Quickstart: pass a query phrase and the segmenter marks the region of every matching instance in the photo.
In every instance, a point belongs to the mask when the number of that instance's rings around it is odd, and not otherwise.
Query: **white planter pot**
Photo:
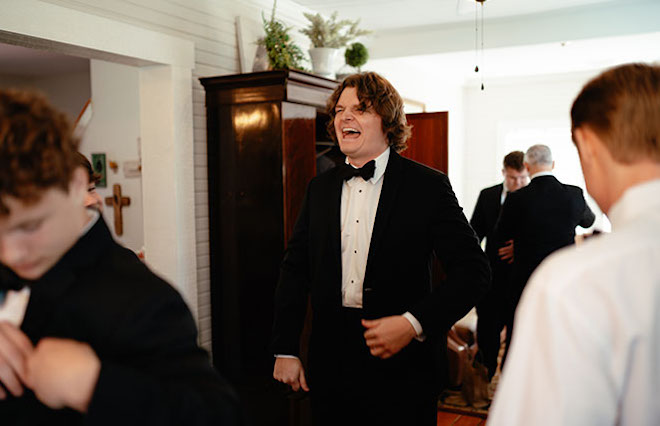
[[[314,73],[324,77],[334,79],[336,67],[335,64],[340,49],[323,47],[319,48],[313,48],[309,50],[309,53],[311,58],[313,70]]]

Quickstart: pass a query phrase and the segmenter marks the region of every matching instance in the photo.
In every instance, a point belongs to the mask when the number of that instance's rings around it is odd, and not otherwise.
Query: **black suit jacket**
[[[501,199],[502,193],[504,188],[502,183],[483,189],[480,193],[471,218],[470,223],[480,242],[486,237],[486,243],[485,250],[489,260],[492,271],[493,284],[491,291],[499,291],[505,288],[506,282],[512,266],[506,262],[501,260],[498,253],[498,249],[503,246],[505,242],[498,235],[496,231],[496,225],[502,208]]]
[[[228,385],[213,369],[206,354],[196,343],[197,332],[193,319],[185,303],[175,289],[152,273],[131,251],[120,246],[112,238],[103,220],[99,218],[97,222],[63,257],[53,268],[37,281],[31,283],[31,295],[21,328],[35,345],[43,337],[62,337],[88,343],[102,361],[100,374],[86,417],[73,410],[52,410],[38,401],[30,390],[21,397],[0,401],[0,423],[10,425],[176,425],[238,424],[238,406],[236,397]],[[4,280],[17,280],[16,276],[4,268]]]
[[[575,186],[562,184],[552,174],[533,178],[529,185],[508,195],[504,203],[498,225],[498,230],[503,240],[514,239],[513,292],[517,298],[532,272],[549,254],[563,247],[574,243],[576,226],[589,227],[594,223],[595,216],[585,201],[582,190]]]
[[[503,188],[503,184],[502,183],[483,189],[480,193],[471,219],[470,224],[476,233],[480,242],[486,237],[486,252],[492,265],[494,260],[500,259],[496,252],[501,246],[496,239],[495,229],[502,205],[501,199]]]
[[[424,343],[414,341],[391,359],[409,359],[428,368],[428,376],[432,376],[431,347],[439,341],[446,345],[445,334],[451,326],[474,306],[489,286],[489,269],[487,260],[453,193],[448,179],[444,174],[402,157],[391,151],[384,179],[373,230],[363,286],[363,313],[365,318],[377,318],[410,312],[419,320],[427,337]],[[338,343],[337,326],[341,321],[342,298],[341,293],[340,206],[343,181],[335,168],[310,181],[302,208],[283,259],[276,295],[273,347],[274,353],[298,355],[300,338],[309,292],[313,313],[309,363],[319,365],[316,378],[321,374],[331,377]],[[434,252],[442,262],[447,275],[446,282],[434,288],[431,284],[430,263]]]

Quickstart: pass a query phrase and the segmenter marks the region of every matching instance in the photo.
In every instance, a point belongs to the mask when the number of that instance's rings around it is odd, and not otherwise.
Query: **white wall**
[[[464,206],[467,216],[471,217],[480,189],[501,182],[501,163],[505,154],[516,149],[524,151],[530,146],[537,143],[547,144],[552,150],[555,160],[555,174],[562,182],[579,186],[586,192],[577,152],[571,140],[570,131],[570,108],[581,87],[599,72],[594,71],[558,75],[493,79],[489,82],[487,90],[481,91],[477,85],[468,83],[464,90],[464,106],[466,119],[464,123],[465,141]],[[593,211],[600,213],[593,200],[588,200]],[[603,228],[600,215],[596,226]]]
[[[84,135],[80,148],[81,152],[91,160],[91,153],[106,153],[107,183],[106,188],[97,187],[97,191],[103,198],[112,196],[113,184],[120,184],[123,196],[130,197],[130,205],[122,208],[123,224],[123,235],[117,236],[114,224],[114,210],[112,206],[104,206],[103,215],[115,238],[125,246],[137,252],[142,249],[144,242],[142,196],[142,177],[124,177],[124,162],[129,161],[138,161],[140,157],[140,125],[139,68],[131,66],[91,59],[91,94],[93,115]],[[115,161],[119,166],[116,172],[109,168],[109,161]]]
[[[561,74],[509,77],[488,77],[485,91],[480,90],[480,82],[470,69],[470,54],[465,54],[444,62],[435,57],[415,57],[374,60],[367,63],[367,68],[380,73],[390,80],[403,97],[427,103],[427,111],[449,111],[449,176],[456,195],[468,219],[470,218],[480,190],[502,181],[501,164],[504,155],[515,149],[524,150],[536,143],[547,143],[556,155],[556,174],[561,181],[585,188],[577,153],[570,139],[570,106],[583,84],[601,70],[585,71]],[[602,216],[594,201],[587,197],[590,206],[597,214],[596,228],[609,230],[609,223]]]
[[[219,0],[212,2],[205,0],[145,0],[138,2],[127,0],[43,0],[44,3],[50,3],[87,13],[96,15],[189,40],[195,42],[195,65],[191,83],[193,99],[192,112],[193,119],[195,184],[194,205],[186,208],[194,208],[197,272],[198,320],[201,344],[210,350],[211,334],[208,197],[206,153],[206,117],[203,86],[198,82],[199,77],[239,73],[238,45],[235,30],[235,19],[238,15],[260,23],[262,12],[269,18],[273,4],[271,0]],[[289,0],[278,0],[277,17],[299,29],[307,23],[301,11],[310,11]]]
[[[423,102],[426,106],[426,112],[448,111],[448,174],[454,191],[460,201],[464,192],[463,185],[463,151],[464,112],[462,107],[463,99],[462,86],[464,77],[456,73],[447,72],[443,69],[439,70],[436,66],[411,66],[411,61],[407,58],[400,58],[396,60],[377,60],[369,61],[363,69],[378,72],[391,82],[403,98]]]
[[[90,76],[89,70],[74,72],[35,77],[0,74],[0,86],[33,89],[40,91],[46,95],[53,106],[66,114],[72,123],[77,119],[78,115],[91,95]]]

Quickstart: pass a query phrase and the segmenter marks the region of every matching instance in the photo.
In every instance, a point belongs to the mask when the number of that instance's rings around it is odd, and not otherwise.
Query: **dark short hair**
[[[504,157],[503,164],[503,168],[510,168],[521,172],[524,168],[524,153],[521,151],[512,151]]]
[[[629,164],[642,159],[649,159],[660,164],[660,66],[637,63],[623,65],[607,70],[587,83],[576,98],[571,109],[572,131],[585,125],[598,135],[614,159],[622,163]]]
[[[330,117],[327,127],[328,132],[333,140],[337,140],[334,127],[335,108],[341,94],[347,87],[354,87],[357,91],[357,96],[360,102],[360,106],[364,111],[370,107],[382,118],[382,129],[388,140],[388,144],[397,152],[401,152],[407,148],[407,141],[411,134],[411,126],[407,124],[402,98],[390,82],[375,72],[365,72],[348,76],[335,90],[327,102],[327,112]]]
[[[28,91],[9,89],[0,89],[0,215],[9,215],[9,209],[3,201],[3,197],[10,196],[27,203],[37,202],[44,190],[55,187],[68,191],[73,172],[79,165],[76,156],[79,141],[73,137],[71,126],[65,115],[52,107],[43,95]]]
[[[94,171],[91,163],[82,153],[78,152],[76,156],[78,161],[79,166],[82,166],[85,170],[87,174],[89,182],[96,184],[100,181],[101,175],[95,172]]]

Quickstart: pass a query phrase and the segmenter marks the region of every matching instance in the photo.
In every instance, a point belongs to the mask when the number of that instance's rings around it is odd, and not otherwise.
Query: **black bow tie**
[[[343,180],[348,180],[354,177],[359,176],[363,178],[366,181],[373,177],[375,169],[375,160],[371,160],[362,167],[360,168],[356,168],[349,164],[345,163],[340,171],[340,174]]]

